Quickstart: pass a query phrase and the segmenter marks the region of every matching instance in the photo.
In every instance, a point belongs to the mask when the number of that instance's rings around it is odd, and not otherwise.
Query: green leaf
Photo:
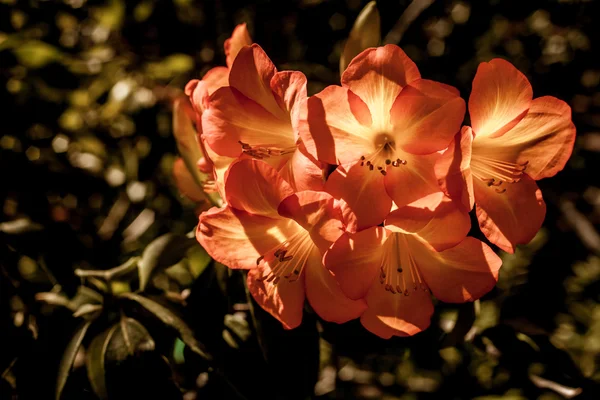
[[[472,328],[476,318],[475,302],[467,302],[469,303],[460,304],[458,310],[458,314],[456,322],[452,330],[446,335],[441,344],[440,348],[453,347],[461,343],[463,343],[467,334]]]
[[[119,296],[135,302],[139,304],[166,325],[177,331],[182,341],[194,352],[208,361],[212,360],[212,356],[206,352],[203,345],[197,340],[196,340],[190,327],[180,318],[170,310],[158,303],[150,299],[134,293],[124,293]]]
[[[198,244],[191,247],[187,252],[187,258],[189,266],[189,270],[194,278],[198,278],[210,263],[211,263],[212,259],[203,247]]]
[[[381,38],[380,16],[375,1],[370,1],[363,9],[357,18],[346,42],[340,58],[340,75],[344,71],[353,58],[364,50],[370,47],[375,47],[379,45]]]
[[[137,351],[152,351],[155,347],[154,341],[144,326],[133,318],[127,318],[123,317],[120,321],[93,339],[89,347],[86,361],[88,377],[93,390],[102,399],[108,399],[108,395],[105,378],[106,374],[105,369],[106,361],[118,362],[123,361],[129,356],[133,355]]]
[[[113,326],[94,338],[89,346],[86,360],[87,372],[90,383],[93,390],[98,397],[103,400],[108,399],[108,395],[106,387],[105,374],[105,355],[110,341],[119,327],[118,323]]]
[[[180,261],[185,255],[187,251],[196,241],[194,238],[187,238],[186,236],[169,233],[159,237],[150,243],[143,252],[142,258],[138,265],[139,270],[140,290],[144,291],[152,275],[155,271],[169,267]]]
[[[54,61],[60,60],[62,57],[62,53],[55,47],[42,41],[32,40],[16,46],[13,51],[15,55],[23,66],[34,69],[42,67]]]
[[[141,323],[134,319],[125,317],[120,320],[119,326],[113,337],[110,341],[106,353],[106,360],[119,362],[124,360],[137,352],[147,351],[151,351],[155,349],[155,342],[146,329]]]
[[[60,400],[63,390],[65,386],[77,353],[88,330],[93,320],[88,320],[82,323],[71,339],[66,348],[60,363],[58,371],[57,382],[55,394],[55,399]]]

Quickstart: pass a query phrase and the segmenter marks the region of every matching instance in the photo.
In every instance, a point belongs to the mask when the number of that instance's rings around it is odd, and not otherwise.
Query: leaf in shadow
[[[60,400],[64,388],[68,378],[77,353],[88,330],[93,320],[88,320],[81,324],[71,339],[66,348],[60,363],[58,371],[57,381],[55,395],[55,400]]]
[[[142,258],[138,265],[139,269],[140,290],[144,290],[152,275],[155,271],[169,267],[177,263],[183,258],[190,247],[196,243],[195,238],[188,238],[185,236],[168,233],[159,237],[150,243],[145,249],[142,255]]]
[[[151,313],[164,324],[177,331],[181,339],[192,351],[208,361],[212,360],[212,356],[205,350],[203,345],[195,338],[191,329],[183,320],[170,310],[162,305],[150,299],[135,293],[121,293],[121,297],[135,302]]]

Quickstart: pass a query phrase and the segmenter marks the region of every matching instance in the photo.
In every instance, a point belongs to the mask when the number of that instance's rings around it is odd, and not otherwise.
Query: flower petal
[[[303,144],[300,143],[290,159],[282,168],[279,172],[284,179],[290,184],[295,191],[311,190],[320,191],[324,190],[325,183],[323,170],[321,162],[314,159],[306,150]]]
[[[274,219],[250,214],[227,207],[219,209],[215,207],[200,215],[196,236],[199,242],[214,259],[231,268],[238,269],[251,269],[257,267],[257,259],[276,247],[298,232],[298,226],[294,221],[285,219]]]
[[[225,67],[215,67],[206,72],[201,81],[204,82],[209,96],[213,94],[218,89],[229,85],[229,69]]]
[[[349,89],[361,98],[367,105],[372,115],[374,128],[378,130],[383,130],[390,125],[390,111],[396,98],[404,86],[413,81],[420,78],[420,74],[414,62],[396,45],[387,45],[382,47],[370,48],[357,55],[348,66],[342,75],[341,81],[343,86]]]
[[[332,271],[343,292],[351,299],[359,299],[365,296],[372,284],[379,283],[375,281],[382,261],[382,247],[389,236],[390,232],[381,227],[373,227],[354,234],[344,233],[325,254],[324,263],[327,268]]]
[[[378,170],[371,170],[366,165],[362,166],[358,163],[338,166],[330,175],[325,185],[325,190],[337,199],[343,200],[345,204],[343,208],[344,218],[347,224],[347,229],[352,233],[381,223],[389,213],[392,205],[392,200],[387,194],[384,183],[384,177]]]
[[[173,177],[180,192],[189,199],[194,202],[201,202],[207,199],[206,195],[201,186],[199,186],[190,172],[187,168],[183,159],[178,157],[173,164]]]
[[[481,230],[488,239],[503,250],[513,254],[517,244],[525,244],[532,240],[541,227],[545,217],[546,207],[542,194],[536,183],[528,175],[524,174],[520,182],[502,185],[501,189],[488,185],[476,178],[474,186],[475,191],[476,213]],[[497,193],[496,190],[507,189],[502,193]]]
[[[306,296],[312,307],[319,316],[325,320],[330,322],[343,323],[359,317],[363,313],[366,308],[366,304],[363,299],[355,300],[351,300],[345,295],[332,275],[323,265],[321,261],[321,253],[315,248],[309,257],[305,269],[305,274]]]
[[[460,243],[467,235],[471,227],[469,214],[441,192],[436,192],[406,206],[397,209],[390,213],[385,222],[386,228],[395,231],[399,228],[400,232],[414,234],[426,241],[438,251],[444,250]]]
[[[296,71],[282,71],[274,74],[273,78],[271,79],[270,86],[281,109],[287,112],[292,123],[296,140],[298,137],[298,127],[303,108],[306,108],[307,92],[306,86],[308,81],[303,73]]]
[[[430,325],[430,320],[434,310],[430,295],[428,291],[421,290],[413,291],[407,296],[400,293],[393,294],[385,290],[385,286],[376,281],[372,285],[365,299],[367,303],[368,307],[361,317],[361,322],[366,329],[383,338],[389,338],[392,336],[411,336],[424,330]]]
[[[473,130],[476,136],[500,136],[516,124],[525,114],[530,107],[533,95],[532,88],[526,77],[510,63],[501,59],[495,59],[480,64],[474,79],[468,106]]]
[[[261,106],[271,114],[281,119],[285,119],[286,114],[280,107],[273,94],[270,83],[277,70],[272,62],[261,47],[257,43],[250,46],[245,46],[240,50],[231,67],[229,78],[229,85],[237,90],[247,98],[252,100]]]
[[[393,125],[397,143],[403,150],[413,154],[429,154],[447,148],[456,133],[460,130],[460,126],[463,121],[466,108],[464,100],[454,90],[450,90],[448,86],[434,81],[419,79],[405,86],[397,97],[391,109],[391,121]]]
[[[275,116],[264,108],[235,89],[230,87],[225,87],[216,91],[210,98],[209,108],[202,115],[203,135],[212,149],[219,154],[230,157],[238,157],[242,152],[242,146],[240,142],[246,143],[253,147],[269,147],[281,149],[287,149],[295,146],[296,140],[289,117],[286,116],[282,119]]]
[[[225,176],[229,166],[237,159],[232,157],[222,156],[216,153],[206,142],[206,140],[203,140],[205,154],[210,161],[211,166],[213,171],[213,176],[216,187],[212,189],[217,190],[220,195],[222,199],[226,199],[225,186]]]
[[[307,100],[307,109],[300,119],[300,135],[307,150],[311,155],[320,161],[332,164],[348,163],[359,159],[362,155],[369,154],[375,150],[372,143],[371,116],[366,104],[357,96],[347,89],[337,86],[330,86]]]
[[[440,190],[435,173],[435,165],[440,156],[439,152],[428,155],[411,155],[407,153],[404,157],[407,163],[398,167],[388,167],[384,181],[386,190],[398,207],[402,207],[428,195],[439,192]]]
[[[267,265],[264,265],[249,271],[247,278],[247,283],[249,291],[253,297],[261,307],[275,318],[280,321],[285,329],[292,329],[300,325],[302,320],[305,295],[305,287],[303,278],[293,282],[283,279],[275,284],[264,279],[269,275],[270,271]]]
[[[435,169],[438,179],[438,183],[445,194],[459,203],[464,207],[466,211],[470,211],[474,207],[473,179],[470,167],[472,150],[473,133],[470,127],[465,126],[455,137],[436,164]]]
[[[550,96],[534,99],[528,112],[520,122],[505,134],[497,138],[476,138],[473,144],[474,155],[522,164],[528,162],[526,172],[532,179],[537,180],[552,176],[563,169],[572,152],[576,132],[575,127],[571,120],[571,109],[565,102]]]
[[[425,242],[421,241],[416,238],[409,238],[409,244],[416,263],[423,278],[435,297],[443,302],[458,303],[477,300],[492,289],[498,280],[498,274],[502,261],[488,245],[474,238],[467,237],[455,247],[439,252]]]
[[[258,215],[275,218],[280,218],[277,210],[282,200],[294,193],[290,185],[280,176],[278,172],[269,165],[264,162],[250,159],[245,159],[237,162],[231,166],[227,174],[225,186],[227,203],[234,208]]]
[[[325,192],[308,191],[304,191],[293,194],[282,201],[278,210],[281,216],[292,219],[305,229],[310,235],[313,242],[323,254],[343,233],[343,225],[341,213],[334,203],[334,198]]]
[[[234,29],[230,38],[226,39],[224,43],[224,49],[226,56],[226,63],[229,69],[233,64],[233,62],[239,52],[244,46],[248,46],[252,44],[252,40],[247,29],[246,23],[242,23],[237,25]]]

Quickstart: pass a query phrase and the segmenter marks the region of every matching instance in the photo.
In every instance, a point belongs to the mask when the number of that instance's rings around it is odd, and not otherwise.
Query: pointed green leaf
[[[88,330],[93,320],[87,320],[79,327],[71,339],[66,348],[59,366],[55,396],[55,400],[60,400],[63,390],[65,386],[77,353]]]
[[[380,16],[376,5],[376,1],[370,1],[363,9],[357,18],[346,42],[340,58],[340,73],[341,75],[353,58],[364,50],[370,47],[375,47],[379,45],[381,38]]]
[[[103,400],[108,399],[108,395],[106,387],[105,374],[105,357],[108,346],[112,338],[120,325],[116,324],[93,339],[89,347],[86,360],[87,372],[90,383],[93,390],[98,397]]]
[[[177,331],[182,341],[194,352],[202,357],[206,360],[212,360],[212,356],[205,351],[204,347],[195,337],[190,327],[180,318],[167,308],[160,304],[150,299],[135,293],[124,293],[119,296],[135,302],[139,304],[166,325]]]
[[[169,233],[159,237],[150,243],[146,248],[143,253],[141,261],[138,263],[140,283],[140,290],[144,291],[152,275],[155,271],[169,267],[180,261],[185,255],[187,251],[196,241],[194,238],[188,238],[182,235],[177,235]]]

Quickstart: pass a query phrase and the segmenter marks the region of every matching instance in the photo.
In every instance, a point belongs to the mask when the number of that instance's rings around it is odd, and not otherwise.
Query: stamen
[[[403,294],[408,297],[411,291],[416,291],[420,288],[425,291],[429,290],[423,280],[411,252],[407,241],[404,234],[395,233],[388,241],[384,250],[384,255],[380,269],[379,282],[383,285],[385,290],[393,294]],[[404,273],[403,266],[408,268],[408,273]]]
[[[297,281],[312,250],[314,245],[307,231],[302,230],[297,233],[284,242],[280,244],[274,249],[261,256],[257,260],[257,266],[262,262],[268,262],[269,273],[259,278],[259,280],[273,283],[275,285],[283,278],[291,282]]]
[[[500,187],[505,183],[511,184],[519,182],[527,167],[529,162],[527,161],[523,163],[512,163],[482,156],[474,156],[471,163],[472,171],[474,176],[482,181],[489,187],[494,187],[494,191],[500,194],[506,192],[506,188]]]
[[[241,145],[243,153],[248,155],[253,158],[261,160],[267,158],[280,156],[290,154],[296,150],[296,146],[286,148],[282,148],[272,147],[268,145],[259,145],[253,146],[243,142],[241,140],[237,142]]]

